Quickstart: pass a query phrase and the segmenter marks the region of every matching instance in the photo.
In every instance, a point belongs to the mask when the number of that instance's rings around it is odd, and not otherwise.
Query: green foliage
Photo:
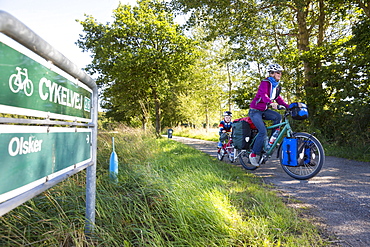
[[[370,140],[369,111],[368,105],[370,100],[369,89],[369,7],[361,1],[312,1],[308,2],[296,1],[230,1],[226,0],[218,1],[172,0],[172,5],[176,10],[192,14],[187,25],[192,26],[201,25],[206,31],[205,40],[211,40],[217,37],[222,37],[228,40],[233,50],[230,54],[230,60],[238,61],[240,65],[245,67],[247,72],[246,78],[234,93],[234,100],[240,109],[247,109],[257,89],[259,81],[264,77],[264,66],[271,62],[277,62],[283,65],[284,69],[283,82],[283,97],[289,102],[301,101],[308,104],[310,115],[309,121],[312,129],[318,129],[330,144],[360,147],[369,145]]]
[[[200,46],[201,51],[195,64],[190,68],[192,72],[188,79],[191,88],[184,93],[179,98],[182,104],[182,110],[184,121],[185,123],[194,124],[199,127],[204,124],[209,127],[214,122],[219,120],[219,105],[225,102],[224,91],[224,87],[227,82],[226,69],[219,62],[220,51],[214,42],[202,42]],[[202,30],[197,30],[198,37],[202,34]]]
[[[0,246],[145,246],[321,246],[325,244],[316,230],[308,221],[299,218],[299,211],[289,208],[272,192],[263,187],[259,179],[239,168],[216,160],[200,152],[182,144],[167,139],[155,139],[154,135],[123,127],[113,132],[100,133],[98,146],[97,193],[96,223],[94,235],[87,240],[83,232],[84,220],[84,195],[85,179],[83,173],[78,174],[48,191],[1,217],[0,236]],[[111,148],[111,136],[115,136],[115,149],[119,158],[119,183],[111,182],[107,173]]]
[[[339,41],[328,50],[328,55],[325,56],[327,65],[322,67],[318,74],[318,78],[324,82],[327,97],[325,103],[325,108],[319,114],[317,123],[317,127],[321,129],[326,138],[330,140],[330,144],[334,145],[359,148],[361,151],[363,146],[368,146],[370,142],[370,112],[368,106],[370,102],[369,72],[369,59],[370,55],[369,50],[369,23],[367,18],[366,18],[353,28],[353,32],[354,36]]]
[[[195,43],[184,35],[179,26],[173,22],[173,15],[168,12],[164,4],[158,1],[143,0],[135,7],[120,4],[114,12],[114,23],[105,25],[97,23],[92,16],[88,16],[85,20],[80,22],[84,29],[85,35],[80,37],[78,43],[80,47],[86,51],[91,51],[93,55],[92,64],[88,66],[88,71],[92,74],[98,74],[97,81],[102,91],[102,107],[107,109],[107,116],[112,117],[118,121],[129,122],[134,118],[139,119],[145,128],[153,115],[158,134],[160,130],[161,111],[165,110],[163,102],[169,102],[176,107],[176,93],[181,92],[185,85],[182,81],[186,78],[188,66],[193,63],[196,56]]]
[[[247,110],[261,80],[265,75],[264,67],[269,63],[276,62],[282,64],[284,68],[282,97],[289,102],[304,102],[308,104],[310,115],[309,123],[311,129],[318,129],[330,144],[354,146],[368,145],[370,141],[369,111],[367,106],[370,102],[369,87],[369,7],[359,2],[353,3],[346,0],[314,1],[307,2],[297,1],[233,1],[225,0],[217,1],[173,0],[168,6],[154,1],[143,1],[136,7],[122,5],[114,11],[116,19],[113,24],[101,25],[89,16],[83,24],[86,35],[80,38],[80,47],[94,52],[94,63],[89,67],[90,72],[102,75],[98,81],[104,83],[103,92],[103,104],[108,110],[106,116],[136,126],[141,122],[143,127],[154,123],[159,134],[159,127],[165,128],[177,126],[184,123],[194,126],[210,126],[218,120],[220,112],[230,107],[233,111],[240,112]],[[190,13],[187,37],[178,25],[174,24],[172,13],[177,11]],[[159,51],[150,45],[172,44]],[[165,53],[171,49],[174,53]]]

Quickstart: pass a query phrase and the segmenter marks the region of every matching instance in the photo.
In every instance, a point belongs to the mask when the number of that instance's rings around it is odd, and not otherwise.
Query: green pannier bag
[[[235,148],[240,150],[249,148],[251,133],[251,129],[249,123],[246,121],[234,121],[232,125],[232,136],[233,144]]]

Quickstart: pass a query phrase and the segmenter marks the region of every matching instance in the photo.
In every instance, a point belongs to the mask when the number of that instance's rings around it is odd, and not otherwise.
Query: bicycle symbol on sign
[[[26,68],[24,68],[16,67],[17,72],[18,70],[17,74],[12,74],[9,79],[9,86],[12,92],[17,93],[22,90],[24,91],[25,95],[30,96],[34,93],[33,92],[34,87],[32,82],[28,77],[28,72]],[[22,81],[22,77],[24,78]]]

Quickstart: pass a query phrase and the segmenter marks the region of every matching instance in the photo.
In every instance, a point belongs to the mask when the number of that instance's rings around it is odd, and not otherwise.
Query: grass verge
[[[83,173],[78,174],[3,216],[0,220],[0,246],[219,246],[323,246],[324,242],[315,227],[309,222],[300,218],[298,210],[287,207],[278,196],[264,187],[259,179],[239,168],[219,161],[180,143],[167,139],[155,139],[152,135],[133,130],[121,130],[116,133],[99,133],[97,185],[96,226],[94,237],[87,240],[84,234],[84,201],[85,179]],[[119,158],[119,183],[114,183],[108,179],[108,169],[112,135],[115,137],[115,149]]]
[[[207,130],[203,128],[199,129],[189,128],[181,127],[177,127],[172,131],[174,131],[173,134],[177,136],[187,137],[189,138],[193,138],[210,141],[218,141],[219,139],[219,129],[217,128],[209,128],[207,132]]]

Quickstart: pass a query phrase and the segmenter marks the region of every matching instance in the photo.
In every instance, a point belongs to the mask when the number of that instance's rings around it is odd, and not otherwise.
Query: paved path
[[[293,179],[284,172],[277,159],[271,159],[265,164],[251,172],[261,177],[266,184],[271,184],[287,198],[291,197],[301,201],[300,206],[311,208],[310,212],[327,232],[334,235],[337,239],[333,241],[333,246],[354,247],[370,247],[370,162],[360,162],[339,158],[327,156],[324,166],[317,176],[309,180],[301,181]],[[216,143],[208,141],[173,136],[173,140],[179,141],[198,149],[216,158]]]

